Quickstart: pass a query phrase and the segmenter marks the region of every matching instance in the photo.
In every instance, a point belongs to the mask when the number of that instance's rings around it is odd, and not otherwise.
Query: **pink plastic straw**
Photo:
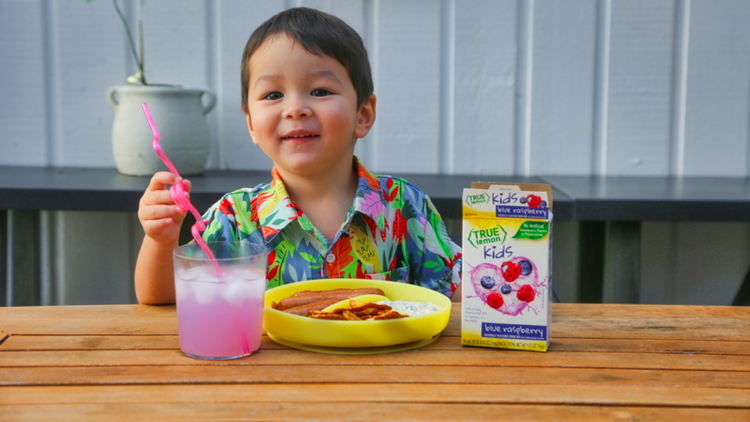
[[[200,231],[205,230],[205,225],[200,214],[187,198],[182,182],[171,186],[169,190],[172,198],[179,208],[185,211],[190,211],[195,218],[196,222],[191,229],[193,237],[203,250],[211,261],[217,273],[221,273],[215,257],[201,236]],[[164,153],[159,143],[160,136],[152,117],[149,109],[147,103],[143,102],[142,106],[143,110],[154,137],[152,143],[153,148],[172,173],[177,176],[181,177],[177,170]]]

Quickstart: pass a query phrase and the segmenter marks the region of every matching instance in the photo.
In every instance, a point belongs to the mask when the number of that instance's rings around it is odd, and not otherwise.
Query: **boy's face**
[[[314,55],[285,35],[280,34],[266,40],[251,57],[249,67],[247,123],[254,144],[258,145],[272,160],[283,176],[285,172],[310,177],[322,175],[334,165],[351,165],[356,138],[364,138],[375,120],[375,96],[371,97],[362,107],[357,107],[357,95],[346,68],[332,57]]]

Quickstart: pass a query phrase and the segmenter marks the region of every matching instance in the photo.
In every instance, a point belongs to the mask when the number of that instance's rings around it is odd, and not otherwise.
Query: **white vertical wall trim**
[[[454,164],[455,158],[453,154],[455,146],[455,109],[454,105],[455,91],[455,0],[442,0],[441,13],[442,17],[441,40],[441,78],[440,141],[440,173],[453,174],[455,169]]]
[[[674,48],[672,102],[672,119],[669,174],[680,177],[684,175],[686,106],[686,93],[687,89],[690,21],[690,12],[691,0],[677,0],[675,5],[674,36],[675,43]]]
[[[605,175],[607,168],[607,144],[609,89],[609,65],[611,17],[611,0],[600,0],[597,6],[596,59],[595,73],[596,77],[594,109],[594,130],[592,154],[592,170],[594,175]]]
[[[517,54],[516,90],[517,94],[515,130],[515,174],[524,175],[530,175],[531,127],[532,95],[533,80],[532,76],[533,66],[533,37],[534,0],[522,1],[518,8],[518,19],[517,24],[518,32],[517,41],[518,45]]]
[[[47,165],[52,166],[58,166],[61,162],[61,154],[62,142],[60,142],[59,109],[59,85],[58,56],[57,39],[56,34],[58,29],[56,15],[57,17],[57,2],[44,1],[43,6],[44,20],[45,76],[46,90],[45,88],[46,102],[45,107],[46,117],[47,153]]]

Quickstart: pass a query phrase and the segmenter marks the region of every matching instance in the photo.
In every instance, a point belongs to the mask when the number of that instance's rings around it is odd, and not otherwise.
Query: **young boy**
[[[242,105],[251,138],[274,162],[272,183],[228,193],[202,216],[207,225],[202,238],[208,241],[246,240],[265,244],[269,252],[267,272],[269,288],[282,284],[319,278],[368,278],[407,282],[433,289],[460,301],[461,249],[448,238],[444,223],[427,196],[419,189],[402,179],[371,174],[354,155],[355,142],[366,135],[375,121],[376,103],[367,53],[359,35],[339,18],[312,9],[296,8],[282,12],[268,20],[251,35],[244,52],[242,63]],[[176,206],[165,186],[182,182],[187,192],[191,185],[166,171],[154,175],[140,202],[138,215],[146,234],[138,258],[135,275],[136,294],[140,303],[174,303],[174,289],[172,252],[178,245],[179,230],[186,213]]]

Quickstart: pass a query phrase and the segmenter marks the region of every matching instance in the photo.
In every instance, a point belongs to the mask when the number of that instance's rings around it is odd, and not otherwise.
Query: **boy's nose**
[[[290,98],[287,106],[284,112],[284,117],[286,118],[297,119],[309,117],[312,115],[312,109],[303,100],[294,98]]]

